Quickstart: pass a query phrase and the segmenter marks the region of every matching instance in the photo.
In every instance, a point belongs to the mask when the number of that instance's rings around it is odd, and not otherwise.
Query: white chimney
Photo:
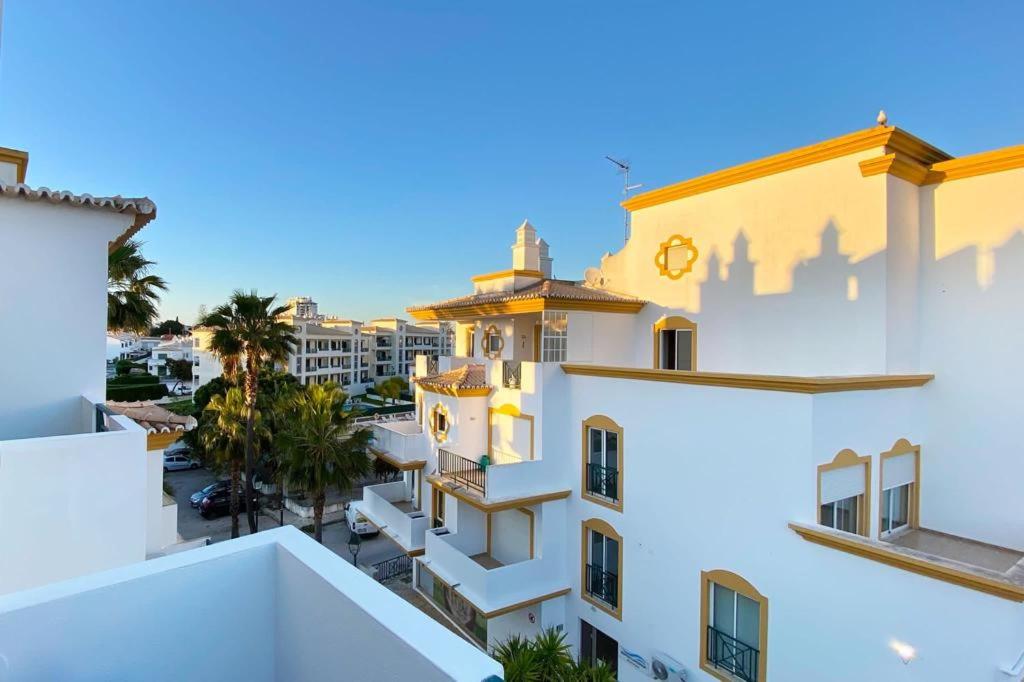
[[[516,231],[516,243],[512,246],[513,258],[513,269],[536,271],[541,269],[540,252],[535,228],[525,219]]]
[[[537,243],[538,245],[540,270],[543,274],[545,278],[552,278],[552,259],[549,255],[549,247],[546,241],[539,239]]]

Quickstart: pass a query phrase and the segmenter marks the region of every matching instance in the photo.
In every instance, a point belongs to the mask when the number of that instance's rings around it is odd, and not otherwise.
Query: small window
[[[432,408],[430,421],[432,434],[438,443],[442,443],[446,441],[448,432],[450,427],[448,410],[442,403],[438,403]]]
[[[623,432],[621,427],[609,418],[602,415],[594,415],[583,422],[583,482],[582,493],[585,499],[621,511],[622,507],[622,450]]]
[[[659,369],[687,371],[696,371],[696,324],[683,317],[674,316],[665,318],[655,324],[653,328],[654,340],[654,368]]]
[[[565,362],[567,358],[567,336],[568,318],[566,312],[555,312],[543,311],[542,316],[542,362]]]
[[[859,496],[854,496],[828,503],[821,506],[820,511],[821,525],[855,534],[859,532],[858,516]]]
[[[499,329],[495,326],[491,324],[485,331],[482,343],[482,348],[486,357],[490,359],[496,359],[500,357],[504,346],[504,340]]]
[[[764,682],[766,675],[764,662],[767,644],[768,600],[742,577],[724,570],[715,570],[701,573],[701,643],[700,664],[702,669],[722,681]]]
[[[911,445],[906,439],[899,439],[891,450],[880,454],[880,485],[881,489],[879,535],[883,537],[902,529],[918,527],[919,512],[920,458],[920,446]]]
[[[621,538],[610,525],[600,519],[591,519],[583,523],[582,591],[584,599],[611,615],[621,620],[621,580],[622,558]]]
[[[870,522],[868,493],[871,477],[870,468],[872,459],[868,456],[858,456],[853,450],[845,449],[837,454],[832,462],[818,466],[818,521],[821,525],[846,532],[868,536]]]
[[[910,489],[910,483],[883,491],[881,521],[881,531],[883,535],[893,532],[909,525],[909,513]]]

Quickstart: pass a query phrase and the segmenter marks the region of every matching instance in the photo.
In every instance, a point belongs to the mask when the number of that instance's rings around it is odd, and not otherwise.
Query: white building
[[[501,666],[296,528],[286,527],[186,552],[167,522],[176,523],[176,511],[162,493],[162,450],[195,422],[148,403],[105,405],[106,253],[155,218],[155,205],[147,199],[103,198],[32,188],[24,183],[28,154],[0,148],[0,301],[9,306],[31,295],[43,298],[57,327],[34,339],[30,361],[8,363],[0,403],[0,679],[16,681],[145,679],[162,681],[214,676],[262,681],[323,679],[326,671],[353,680],[498,680]],[[10,358],[25,358],[22,337],[12,329],[0,336]],[[15,310],[4,309],[4,320],[18,319]],[[41,361],[60,356],[62,363]]]
[[[1024,279],[1024,146],[955,158],[898,128],[879,126],[631,197],[632,234],[627,244],[576,281],[553,279],[548,249],[527,222],[516,231],[512,269],[474,277],[472,294],[408,309],[414,318],[456,323],[455,357],[416,363],[417,422],[375,426],[379,455],[404,471],[403,481],[365,488],[361,510],[415,557],[418,588],[480,646],[491,647],[515,632],[531,635],[546,627],[562,628],[578,654],[610,663],[623,681],[650,678],[656,659],[695,681],[1021,680],[1024,668],[1024,515],[1020,512],[1024,430],[1019,412],[1024,320],[1019,311]]]
[[[168,366],[168,361],[192,361],[194,349],[192,338],[174,336],[162,341],[152,348],[150,356],[147,361],[147,369],[149,374],[165,379],[171,378]]]
[[[129,333],[116,333],[108,332],[106,338],[106,359],[108,363],[112,363],[121,360],[127,359],[141,351],[140,337],[138,335]]]
[[[400,376],[408,380],[417,355],[426,355],[435,360],[439,355],[452,352],[450,326],[445,323],[412,325],[399,318],[377,318],[365,326],[361,321],[319,314],[317,303],[309,297],[294,297],[287,300],[289,311],[281,318],[292,325],[299,342],[283,367],[305,385],[334,381],[352,395],[360,395],[380,381],[395,376]],[[193,330],[193,391],[222,374],[223,368],[219,360],[209,349],[211,331],[196,326]]]

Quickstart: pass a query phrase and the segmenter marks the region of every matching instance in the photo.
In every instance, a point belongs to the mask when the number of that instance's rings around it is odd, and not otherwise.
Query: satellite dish
[[[587,284],[593,286],[597,286],[602,280],[600,268],[591,267],[587,267],[584,273],[584,277]]]

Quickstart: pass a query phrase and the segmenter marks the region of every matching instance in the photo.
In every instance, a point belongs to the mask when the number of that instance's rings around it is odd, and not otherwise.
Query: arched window
[[[608,614],[620,620],[622,616],[622,538],[611,525],[600,519],[592,518],[582,523],[581,553],[581,594],[582,598]]]
[[[661,319],[653,325],[653,368],[660,369],[695,371],[697,355],[697,325],[689,319],[678,316],[670,316]]]
[[[880,454],[880,519],[879,537],[887,537],[890,533],[906,528],[917,528],[919,523],[920,475],[920,446],[913,445],[905,439],[899,439],[889,451]]]
[[[749,682],[764,682],[766,675],[768,600],[753,585],[737,574],[721,569],[701,572],[701,621],[700,664],[702,669],[723,682],[742,680]]]
[[[582,430],[582,474],[581,495],[588,500],[621,512],[623,503],[623,428],[605,415],[595,415],[583,421]]]
[[[817,469],[818,477],[817,489],[818,511],[818,524],[867,537],[870,531],[870,500],[871,456],[858,456],[853,450],[845,449],[838,453],[830,463],[819,465]]]

